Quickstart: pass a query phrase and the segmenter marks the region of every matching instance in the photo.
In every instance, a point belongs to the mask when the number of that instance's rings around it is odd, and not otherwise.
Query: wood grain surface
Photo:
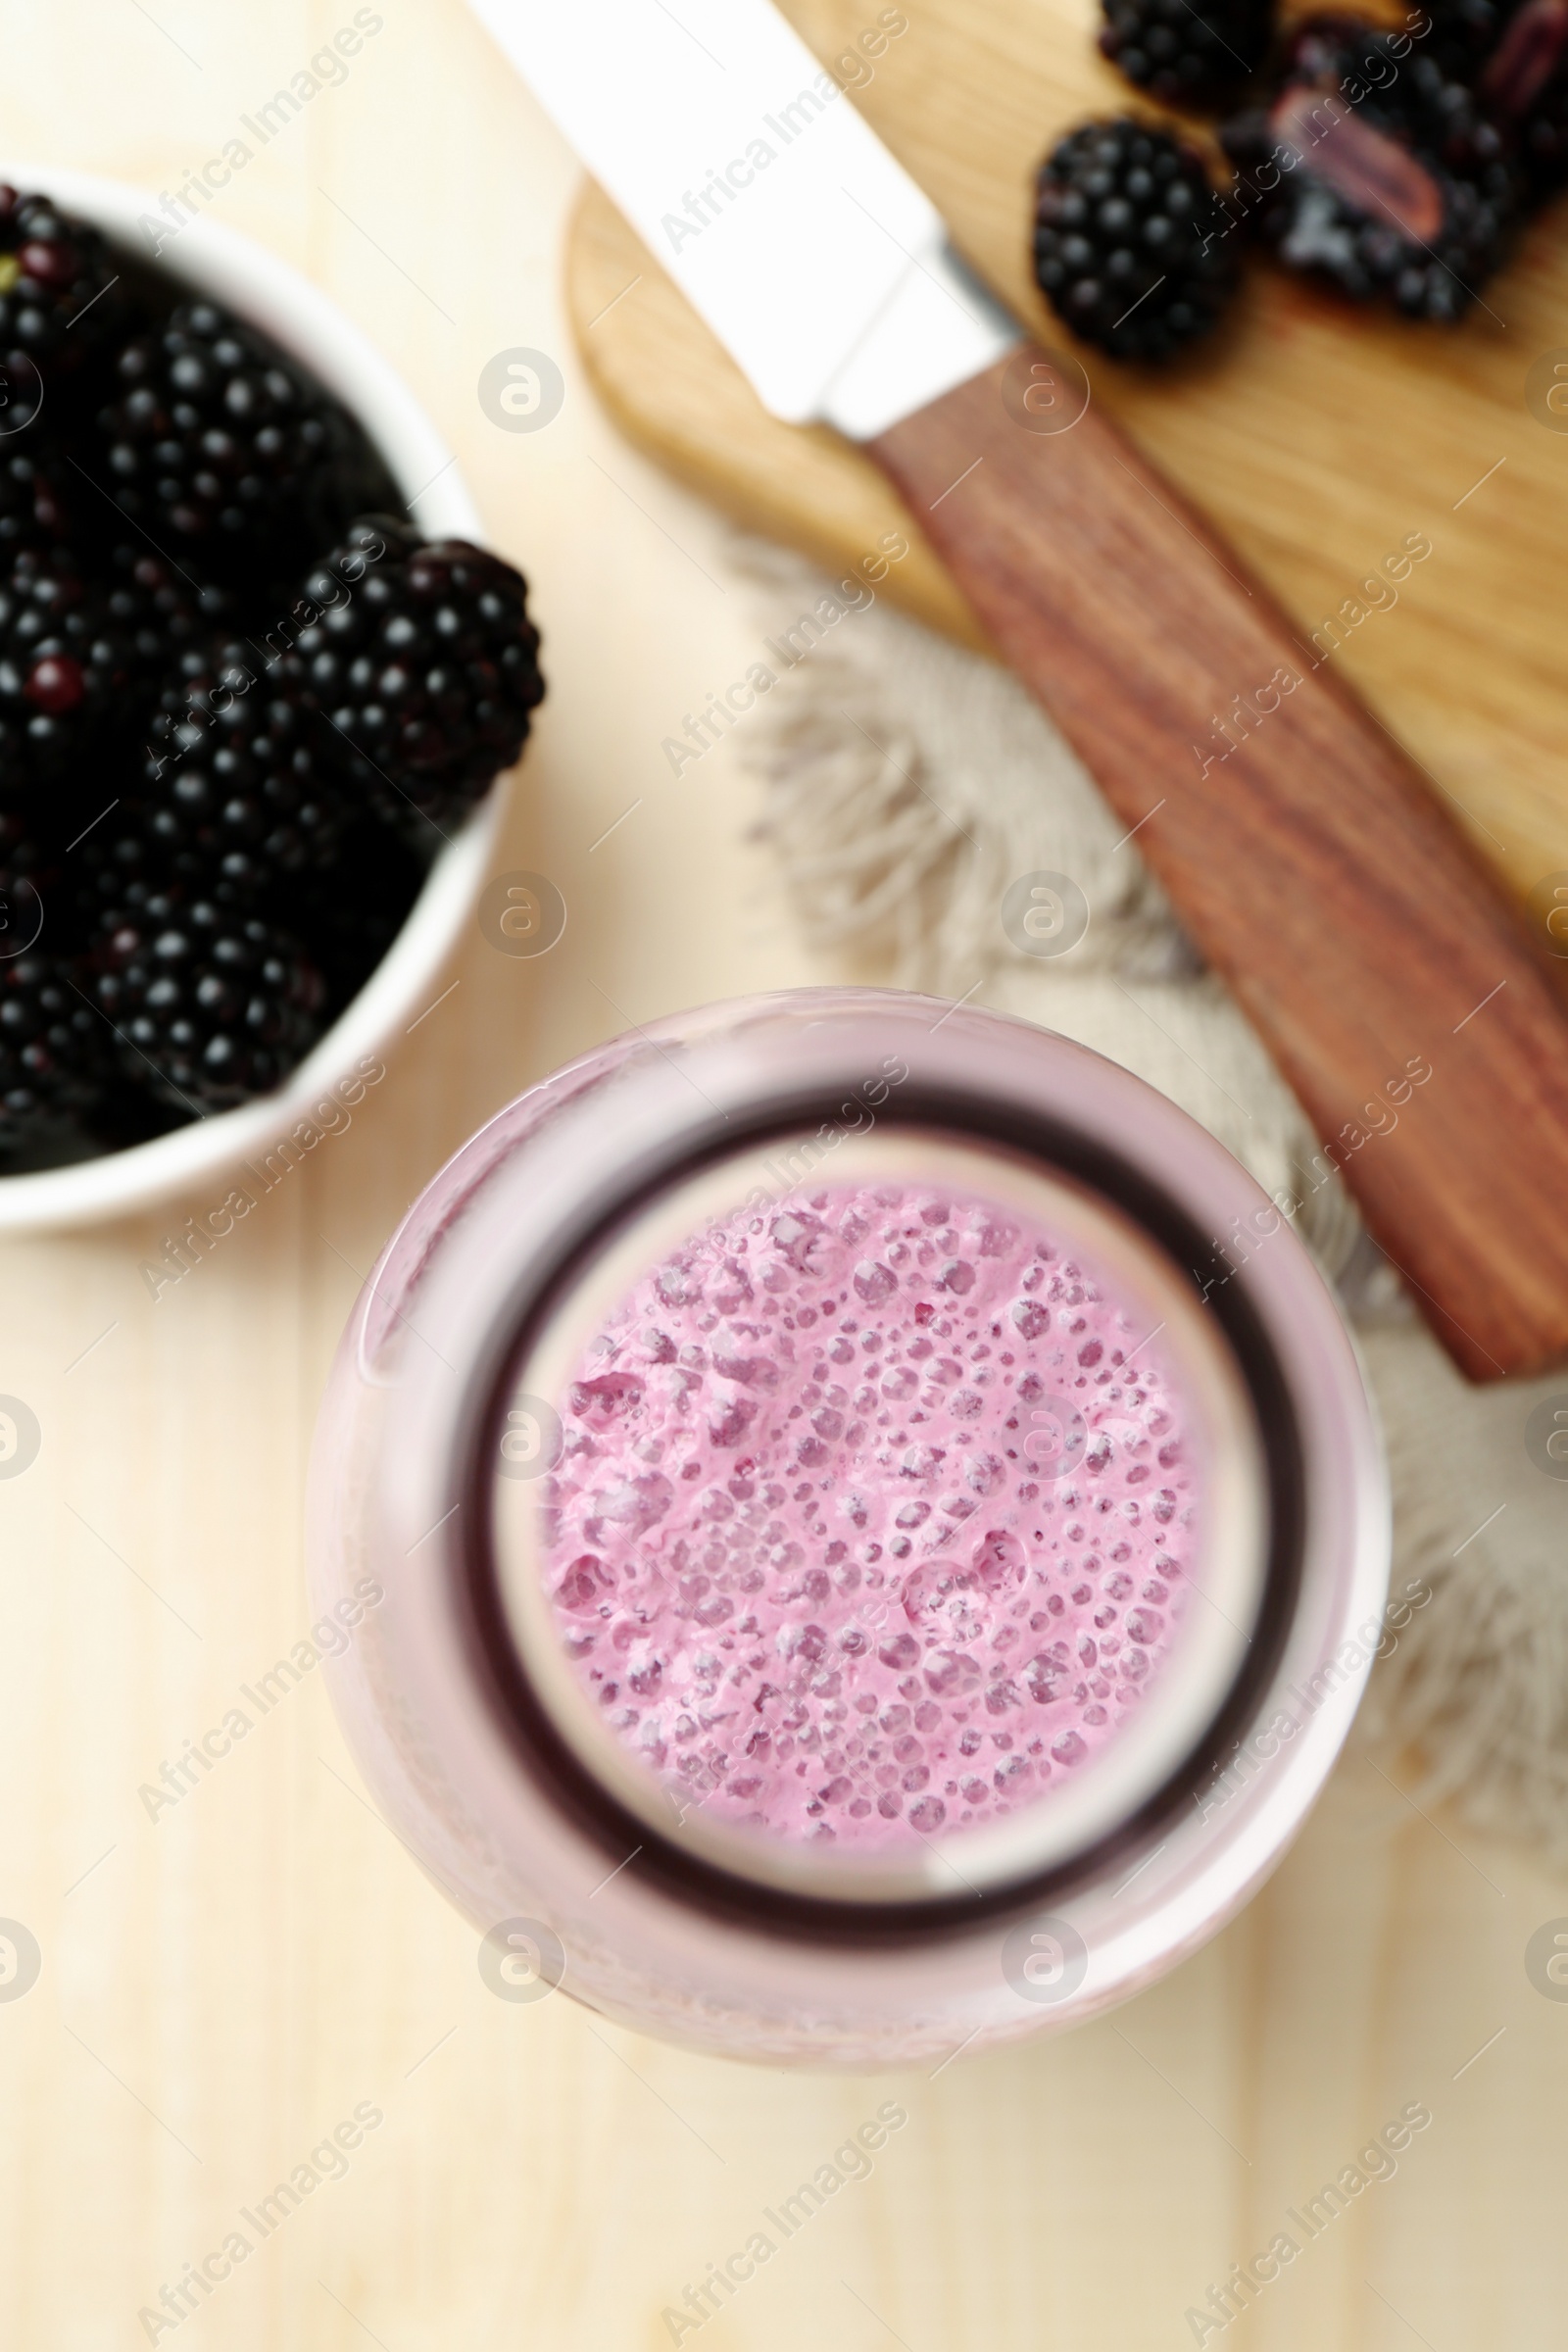
[[[1122,422],[1273,589],[1303,634],[1358,606],[1335,659],[1451,802],[1477,849],[1521,896],[1568,863],[1568,678],[1558,622],[1568,585],[1561,519],[1568,483],[1568,437],[1537,420],[1524,396],[1531,363],[1568,343],[1568,225],[1561,203],[1532,223],[1514,260],[1457,330],[1419,327],[1351,309],[1255,264],[1236,312],[1209,348],[1166,371],[1123,368],[1085,349],[1096,403]],[[600,192],[588,191],[573,226],[565,285],[580,351],[610,410],[640,445],[742,519],[808,549],[833,570],[857,562],[898,517],[869,462],[823,433],[777,425]],[[1093,48],[1094,0],[906,0],[907,31],[848,74],[858,106],[942,209],[962,247],[1036,332],[1062,339],[1032,286],[1027,250],[1031,176],[1047,144],[1073,122],[1140,104]],[[863,0],[785,0],[785,12],[827,63],[852,55],[878,13]],[[975,627],[923,541],[886,585],[924,617],[963,635]],[[1435,555],[1391,603],[1357,594],[1411,531],[1429,535]]]
[[[43,1429],[37,1461],[0,1486],[0,1913],[36,1936],[42,1972],[24,1997],[0,2003],[0,2343],[44,2352],[143,2352],[140,2319],[364,2103],[382,2118],[223,2281],[155,2341],[187,2352],[662,2352],[665,2309],[891,2096],[910,2123],[697,2341],[700,2352],[1172,2352],[1195,2339],[1185,2316],[1412,2101],[1433,2112],[1389,2178],[1369,2180],[1222,2339],[1251,2352],[1437,2352],[1558,2342],[1567,2291],[1568,2005],[1542,1996],[1524,1971],[1531,1935],[1568,1912],[1564,1877],[1412,1801],[1353,1756],[1271,1886],[1230,1932],[1152,1993],[1080,2034],[893,2080],[827,2082],[694,2059],[605,2025],[561,1997],[513,2007],[484,1989],[473,1936],[369,1808],[313,1674],[172,1808],[150,1818],[138,1794],[307,1632],[299,1523],[304,1459],[322,1379],[362,1273],[439,1162],[519,1087],[622,1027],[715,996],[837,977],[801,951],[750,832],[759,810],[728,745],[673,782],[659,744],[713,679],[743,674],[758,624],[711,515],[629,453],[587,391],[554,295],[576,167],[457,0],[381,6],[382,30],[232,181],[220,217],[301,266],[396,361],[452,442],[497,544],[530,571],[552,687],[497,862],[552,874],[571,907],[561,947],[534,963],[497,956],[474,931],[356,1116],[183,1282],[153,1299],[138,1269],[184,1213],[0,1250],[0,1393],[28,1400]],[[13,149],[165,188],[213,154],[352,19],[348,4],[0,0]],[[560,357],[567,400],[547,431],[504,433],[478,406],[480,369],[519,346]]]

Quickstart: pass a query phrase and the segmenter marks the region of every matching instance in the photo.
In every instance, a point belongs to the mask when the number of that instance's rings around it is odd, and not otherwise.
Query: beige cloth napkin
[[[1420,1579],[1431,1594],[1376,1669],[1362,1734],[1414,1752],[1430,1794],[1449,1794],[1474,1822],[1568,1853],[1568,1487],[1541,1473],[1524,1450],[1524,1425],[1534,1405],[1568,1378],[1478,1392],[1461,1381],[1416,1315],[1338,1180],[1307,1193],[1314,1139],[1251,1031],[1191,948],[1139,854],[1054,728],[1007,673],[907,620],[854,580],[843,593],[781,551],[747,540],[739,548],[777,677],[735,732],[736,756],[762,778],[767,837],[797,917],[811,945],[850,976],[963,996],[1063,1032],[1136,1071],[1202,1121],[1267,1188],[1306,1195],[1298,1225],[1353,1321],[1388,1440],[1396,1498],[1396,1580]],[[1016,951],[1001,927],[1001,900],[1015,876],[1043,869],[1071,875],[1090,902],[1090,929],[1070,954],[1045,961]],[[817,614],[818,632],[795,628],[806,613]]]

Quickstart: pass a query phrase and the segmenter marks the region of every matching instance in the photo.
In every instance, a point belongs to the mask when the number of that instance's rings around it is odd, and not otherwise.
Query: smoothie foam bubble
[[[715,1224],[643,1273],[600,1326],[560,1400],[564,1448],[543,1500],[543,1581],[553,1618],[576,1675],[612,1735],[684,1807],[774,1838],[886,1852],[994,1822],[1068,1784],[1119,1732],[1170,1658],[1200,1539],[1201,1464],[1192,1459],[1182,1396],[1140,1305],[1123,1299],[1064,1236],[981,1197],[899,1182],[808,1186]]]

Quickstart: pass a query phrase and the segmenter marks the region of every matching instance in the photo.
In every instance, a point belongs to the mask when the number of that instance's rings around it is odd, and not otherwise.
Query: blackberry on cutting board
[[[1169,105],[1191,109],[1211,106],[1234,94],[1265,61],[1272,35],[1272,0],[1102,0],[1104,22],[1098,37],[1101,50],[1128,79]]]
[[[1286,50],[1271,103],[1294,90],[1319,93],[1322,101],[1303,115],[1298,105],[1292,146],[1304,149],[1309,169],[1317,147],[1346,112],[1449,172],[1470,176],[1505,160],[1507,140],[1483,104],[1474,85],[1482,57],[1468,45],[1481,36],[1475,21],[1456,16],[1449,38],[1442,43],[1436,27],[1418,43],[1352,19],[1329,16],[1307,20],[1297,28]]]
[[[1448,321],[1461,316],[1502,260],[1519,216],[1519,180],[1491,125],[1482,121],[1463,86],[1433,74],[1406,73],[1356,101],[1345,83],[1348,32],[1355,50],[1377,57],[1386,37],[1333,22],[1304,28],[1293,49],[1284,85],[1269,107],[1236,117],[1222,131],[1223,144],[1238,172],[1238,201],[1253,207],[1257,230],[1286,269],[1320,278],[1355,301],[1382,301],[1416,318]]]
[[[1063,138],[1049,156],[1039,174],[1034,238],[1036,279],[1056,313],[1075,333],[1121,360],[1164,360],[1210,330],[1236,288],[1237,264],[1218,234],[1220,205],[1200,156],[1168,132],[1130,117],[1083,125]]]
[[[97,1004],[112,1025],[123,1076],[176,1108],[205,1114],[230,1108],[280,1084],[319,1035],[322,987],[318,971],[292,934],[232,905],[184,897],[177,889],[148,898],[135,918],[122,920],[93,943],[89,958]]]
[[[1511,139],[1533,197],[1543,198],[1568,182],[1568,0],[1526,0],[1509,18],[1479,75],[1479,95],[1490,114]]]
[[[113,402],[101,412],[98,476],[124,514],[158,545],[196,559],[211,576],[254,587],[297,571],[353,511],[366,480],[387,479],[358,427],[258,332],[213,303],[181,304],[161,326],[132,340],[117,359]]]
[[[293,654],[327,730],[324,742],[363,801],[399,826],[427,858],[447,828],[478,800],[497,774],[515,760],[528,732],[531,712],[542,697],[538,634],[526,615],[526,585],[518,572],[500,559],[463,541],[426,542],[389,516],[364,518],[305,584],[305,594],[321,615],[297,637]]]
[[[1415,46],[1403,55],[1433,59],[1444,75],[1472,85],[1518,0],[1425,0],[1407,16]],[[1425,29],[1417,29],[1420,19],[1425,19]],[[1385,30],[1382,36],[1386,41],[1393,37]]]
[[[9,185],[0,185],[0,358],[9,363],[20,356],[36,369],[46,395],[89,370],[122,332],[127,305],[118,267],[99,231],[61,213],[48,196],[20,193]],[[24,368],[7,388],[12,406],[7,425],[17,430],[18,411],[35,405],[37,388]]]

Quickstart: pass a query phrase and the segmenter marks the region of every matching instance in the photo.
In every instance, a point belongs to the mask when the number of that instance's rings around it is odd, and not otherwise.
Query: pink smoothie
[[[1184,1446],[1183,1404],[1146,1321],[1058,1238],[986,1200],[896,1183],[808,1187],[699,1236],[640,1279],[587,1348],[562,1407],[565,1448],[545,1499],[545,1584],[566,1651],[616,1737],[685,1805],[779,1838],[887,1849],[993,1822],[1063,1785],[1115,1737],[1166,1662],[1195,1554],[1200,1481]]]

